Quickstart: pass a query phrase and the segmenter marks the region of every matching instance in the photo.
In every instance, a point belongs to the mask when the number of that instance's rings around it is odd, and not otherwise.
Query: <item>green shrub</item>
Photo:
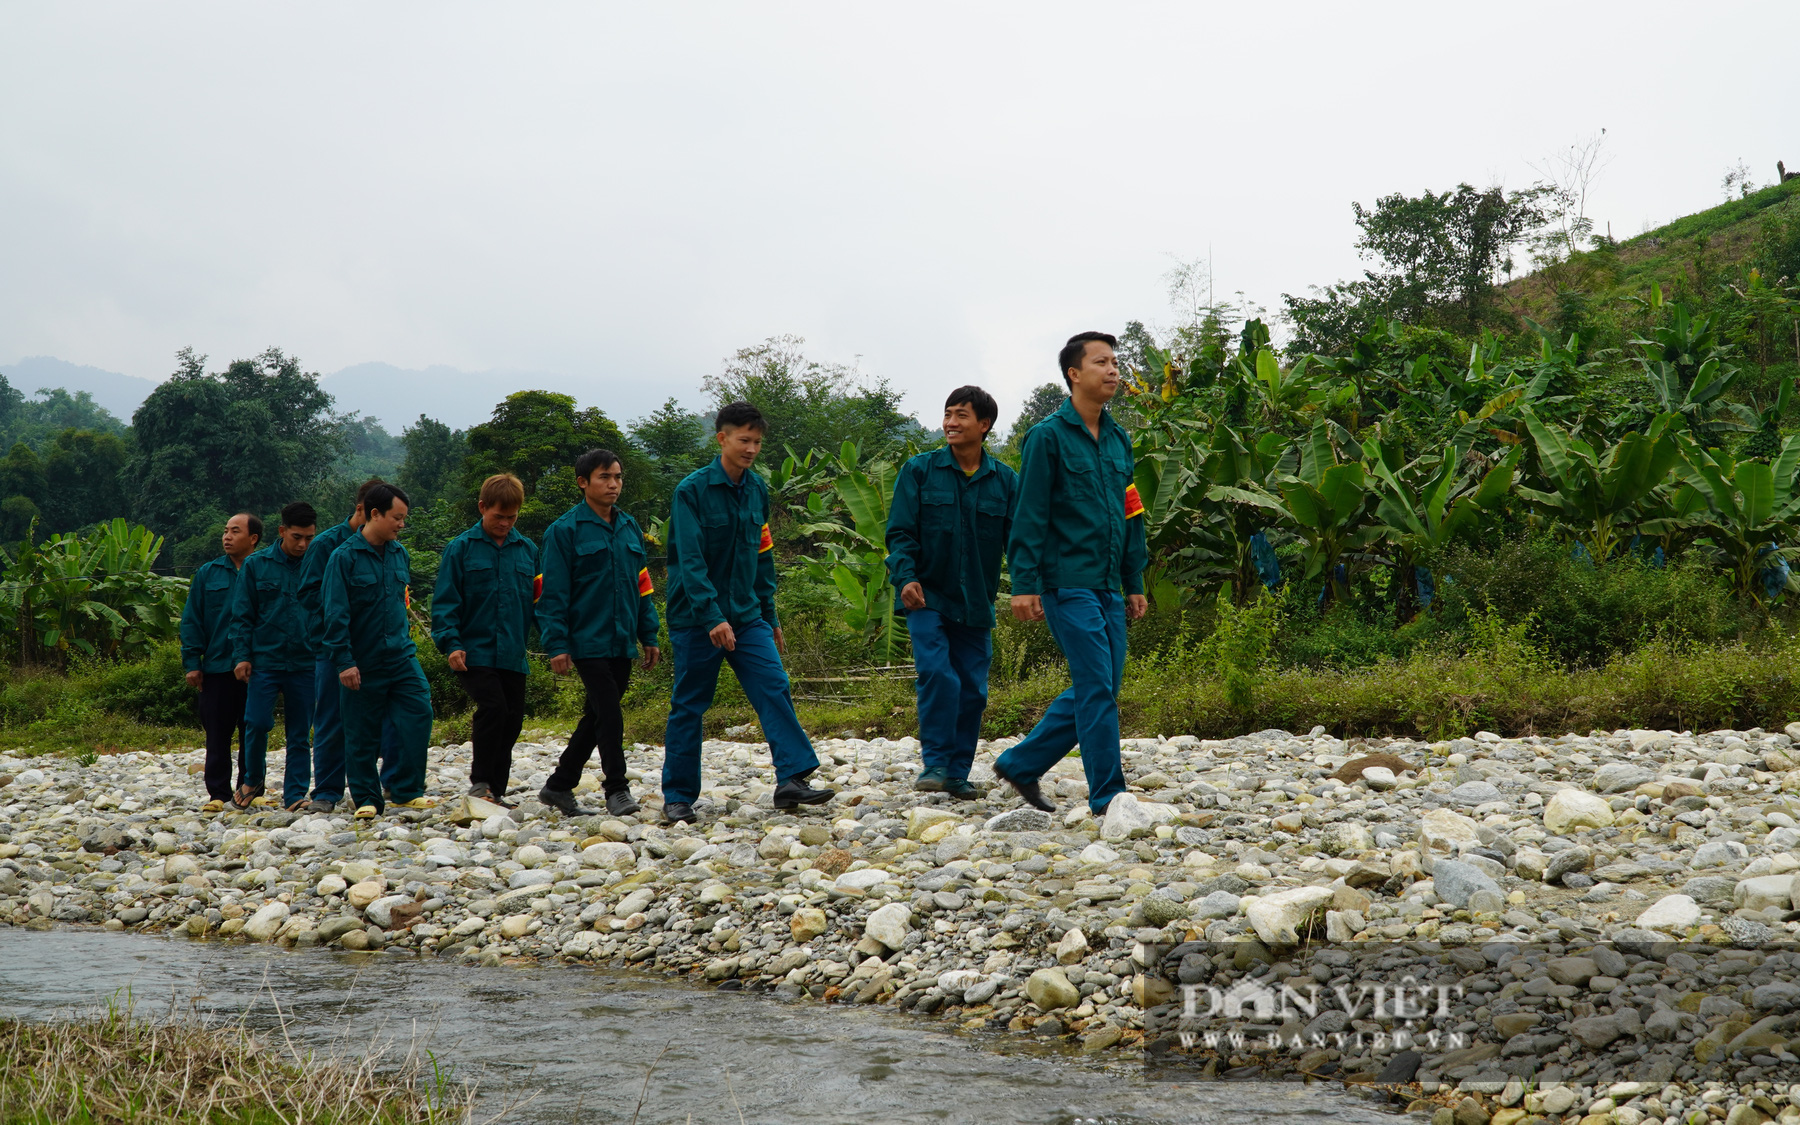
[[[165,643],[156,647],[143,660],[94,662],[78,670],[71,678],[71,687],[88,697],[97,709],[141,723],[165,726],[198,725],[197,692],[186,684],[178,643]]]

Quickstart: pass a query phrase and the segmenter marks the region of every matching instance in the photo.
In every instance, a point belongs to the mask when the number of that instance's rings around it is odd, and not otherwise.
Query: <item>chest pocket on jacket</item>
[[[605,574],[610,563],[610,544],[603,539],[597,539],[590,542],[578,544],[576,549],[575,572],[583,576],[596,576]]]
[[[470,593],[487,593],[494,589],[497,576],[493,558],[471,557],[466,560],[464,570],[464,581]]]
[[[922,489],[920,493],[920,519],[923,526],[939,532],[951,532],[954,528],[958,509],[955,503],[956,496],[948,489]]]
[[[218,596],[231,589],[233,582],[231,575],[221,573],[217,573],[208,579],[204,588],[210,595]]]
[[[977,519],[978,533],[983,540],[1000,538],[1003,532],[1007,513],[1007,504],[1005,498],[984,496],[977,503]]]

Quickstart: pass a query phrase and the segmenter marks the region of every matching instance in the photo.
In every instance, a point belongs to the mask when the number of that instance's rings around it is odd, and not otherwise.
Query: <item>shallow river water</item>
[[[782,1003],[764,996],[707,990],[642,974],[561,966],[481,968],[408,956],[303,952],[94,931],[0,929],[0,1015],[39,1019],[91,1012],[126,990],[140,1015],[164,1014],[171,1003],[269,1028],[277,1025],[276,1000],[293,1038],[311,1047],[360,1051],[377,1041],[399,1054],[415,1043],[478,1084],[478,1120],[583,1125],[630,1121],[642,1095],[641,1123],[739,1122],[797,1125],[894,1122],[1161,1125],[1266,1122],[1358,1122],[1392,1125],[1400,1119],[1329,1087],[1284,1084],[1146,1082],[1126,1067],[1104,1072],[1040,1051],[1012,1037],[962,1037],[882,1009]]]

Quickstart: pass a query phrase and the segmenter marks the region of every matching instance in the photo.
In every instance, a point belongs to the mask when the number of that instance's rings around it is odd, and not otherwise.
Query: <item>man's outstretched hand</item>
[[[723,649],[728,652],[735,650],[735,633],[729,622],[723,622],[709,630],[709,638],[714,647]]]

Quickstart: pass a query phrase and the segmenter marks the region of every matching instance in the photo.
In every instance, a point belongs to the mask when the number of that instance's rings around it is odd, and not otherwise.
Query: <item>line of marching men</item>
[[[1119,383],[1112,336],[1082,332],[1058,356],[1070,399],[1026,436],[1018,474],[984,449],[998,406],[980,387],[958,387],[945,402],[944,447],[910,459],[897,476],[887,532],[888,568],[915,652],[922,767],[913,787],[969,800],[980,793],[969,777],[985,706],[1002,557],[1011,559],[1012,611],[1020,620],[1044,620],[1068,661],[1072,686],[1054,701],[1030,735],[998,758],[993,769],[1031,805],[1050,811],[1037,779],[1079,744],[1096,815],[1122,791],[1117,696],[1124,668],[1126,622],[1143,615],[1144,540],[1129,437],[1106,409]],[[199,690],[210,811],[266,805],[331,813],[348,797],[358,819],[380,816],[388,805],[426,808],[425,769],[433,712],[409,622],[410,555],[399,541],[410,505],[402,489],[375,479],[361,486],[349,518],[321,532],[310,504],[288,504],[268,546],[257,516],[233,515],[222,536],[224,554],[196,571],[179,630],[188,683]],[[582,499],[548,528],[540,550],[514,528],[525,492],[510,473],[488,477],[478,494],[479,521],[442,551],[432,603],[432,639],[474,704],[469,793],[507,806],[513,751],[523,722],[531,624],[555,674],[581,677],[585,711],[538,799],[570,816],[586,813],[574,796],[584,767],[598,749],[607,812],[624,817],[641,811],[627,781],[621,701],[636,663],[648,670],[660,662],[659,627],[642,528],[619,507],[624,467],[612,451],[589,450],[572,466]],[[704,722],[722,664],[730,663],[770,743],[777,809],[828,802],[835,792],[807,784],[819,761],[795,711],[782,657],[767,487],[753,469],[768,427],[754,405],[733,402],[715,416],[718,457],[676,487],[667,534],[669,640],[674,669],[661,787],[663,821],[696,821]],[[266,754],[277,696],[283,700],[287,754],[280,800],[265,795]]]

